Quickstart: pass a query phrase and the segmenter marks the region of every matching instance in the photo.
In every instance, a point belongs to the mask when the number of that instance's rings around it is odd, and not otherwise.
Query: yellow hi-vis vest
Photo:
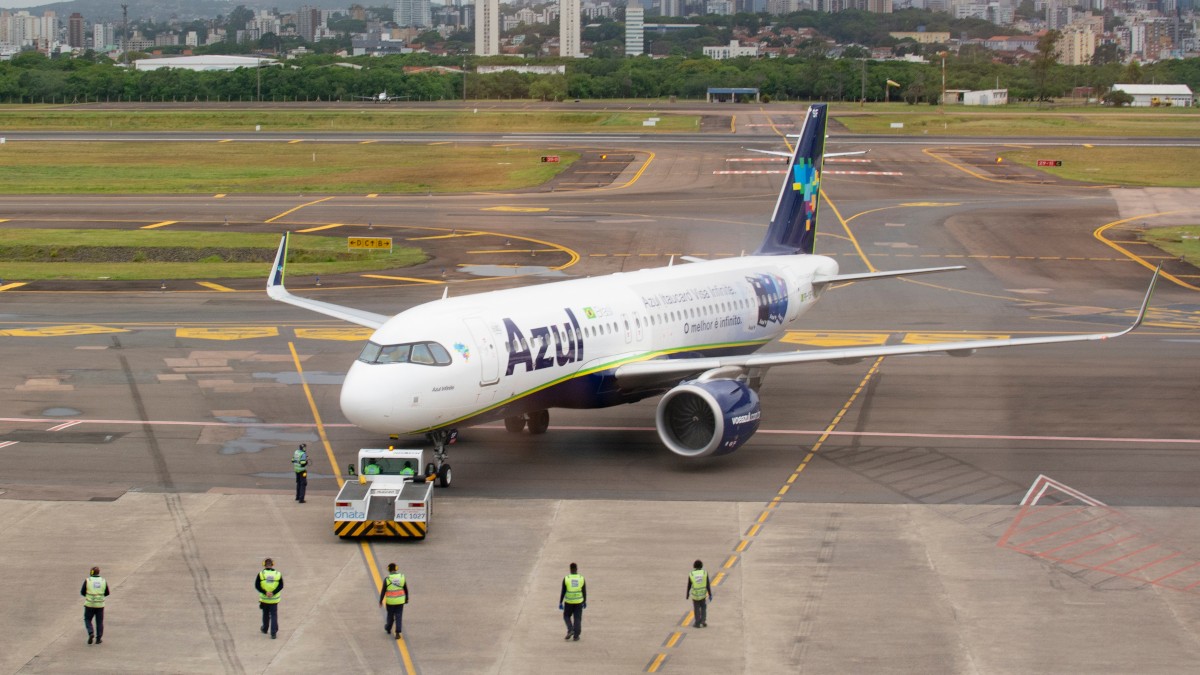
[[[578,574],[569,574],[563,579],[566,586],[566,590],[563,601],[567,604],[579,604],[583,602],[583,587],[585,582],[583,576]]]
[[[84,607],[99,608],[104,608],[105,592],[107,589],[107,582],[103,577],[97,576],[89,576],[85,581],[86,585]]]
[[[401,605],[406,603],[405,577],[401,572],[387,575],[385,582],[386,586],[385,595],[385,603],[388,605]]]
[[[260,572],[259,577],[261,586],[264,592],[260,593],[260,602],[267,604],[276,604],[280,602],[280,596],[274,594],[272,598],[267,596],[267,592],[273,593],[280,585],[282,576],[279,571],[272,569],[265,569]]]
[[[707,574],[705,570],[701,569],[695,569],[689,573],[691,584],[691,599],[697,601],[703,601],[707,596]]]
[[[294,452],[292,461],[294,472],[299,473],[306,471],[307,463],[307,454],[305,450],[296,449]]]

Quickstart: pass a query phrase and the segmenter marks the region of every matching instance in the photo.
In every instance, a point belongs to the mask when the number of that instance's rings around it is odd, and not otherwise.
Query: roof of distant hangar
[[[254,68],[260,66],[283,65],[274,59],[255,57],[224,55],[200,55],[196,56],[164,57],[141,59],[134,61],[135,70],[154,70],[164,68],[174,68],[198,71],[229,71],[241,68]]]
[[[707,90],[709,94],[756,94],[760,91],[758,88],[748,87],[709,87]]]

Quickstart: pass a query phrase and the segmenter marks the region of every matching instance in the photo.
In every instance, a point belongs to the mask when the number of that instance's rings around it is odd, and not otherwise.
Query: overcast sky
[[[23,9],[35,6],[36,0],[0,0],[0,8],[19,8]]]

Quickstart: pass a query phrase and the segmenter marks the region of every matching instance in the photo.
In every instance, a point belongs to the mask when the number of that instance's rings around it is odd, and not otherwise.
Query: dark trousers
[[[694,626],[698,627],[702,624],[706,624],[706,616],[707,600],[693,600],[694,612]]]
[[[581,603],[574,604],[566,603],[564,606],[563,615],[566,625],[568,633],[576,636],[580,636],[582,624],[583,604]]]
[[[395,626],[395,632],[398,636],[402,631],[402,618],[405,604],[398,604],[396,605],[386,605],[387,611],[387,617],[385,625],[385,630],[390,633],[393,625]]]
[[[278,631],[278,603],[264,603],[260,602],[260,607],[262,610],[262,630],[265,632],[269,630],[270,634],[275,635]]]
[[[304,501],[307,483],[307,471],[296,472],[296,495],[295,499],[298,501]]]
[[[103,637],[103,632],[104,608],[84,607],[84,621],[87,631],[90,637],[94,633],[96,637]],[[93,632],[92,621],[94,617],[95,623],[95,628]]]

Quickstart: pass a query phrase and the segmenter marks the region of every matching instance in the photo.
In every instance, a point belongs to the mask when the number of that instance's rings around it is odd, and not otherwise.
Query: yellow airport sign
[[[392,250],[392,238],[388,237],[379,238],[365,237],[347,237],[348,249]]]
[[[0,330],[0,336],[13,337],[55,337],[102,334],[131,332],[125,329],[105,326],[86,324],[75,324],[71,325],[48,326],[33,328],[24,328],[4,330]]]
[[[369,339],[373,332],[371,329],[361,328],[350,328],[295,328],[295,334],[297,338],[321,340],[348,341],[363,341]]]
[[[953,333],[942,333],[933,332],[929,333],[907,333],[901,341],[905,344],[936,344],[946,342],[978,340],[1009,339],[1011,335],[1005,334],[977,334],[957,332]]]
[[[203,327],[176,328],[176,338],[187,338],[211,340],[223,340],[227,341],[269,337],[274,337],[278,335],[278,328],[271,326],[232,326],[211,328]]]
[[[890,334],[885,332],[830,332],[808,331],[789,331],[781,338],[781,342],[793,344],[822,347],[840,347],[885,345]]]

